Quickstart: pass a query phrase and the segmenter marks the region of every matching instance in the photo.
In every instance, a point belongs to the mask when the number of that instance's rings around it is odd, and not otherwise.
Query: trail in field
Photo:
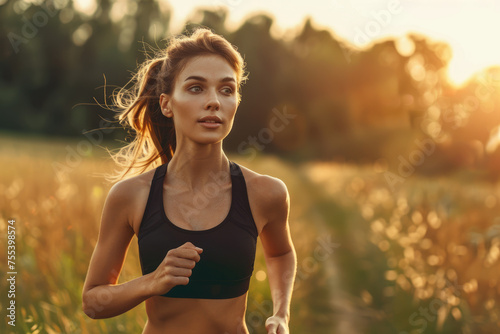
[[[323,236],[331,236],[332,242],[337,244],[337,247],[328,260],[323,262],[324,275],[327,277],[326,281],[328,285],[329,297],[330,304],[333,311],[333,326],[331,333],[353,334],[364,333],[363,329],[367,324],[367,318],[371,312],[367,308],[355,304],[345,288],[343,284],[336,254],[342,251],[342,240],[337,240],[331,226],[327,221],[332,218],[317,204],[326,200],[332,200],[324,191],[322,186],[310,178],[310,173],[305,170],[300,170],[300,178],[304,192],[311,196],[313,212],[311,212],[310,220],[315,223],[318,235]]]
[[[303,304],[297,308],[298,321],[302,322],[302,332],[318,334],[365,334],[375,315],[372,309],[364,304],[361,297],[352,295],[342,279],[350,279],[339,264],[340,255],[349,251],[349,240],[351,231],[339,231],[339,225],[331,221],[338,219],[330,210],[331,204],[338,201],[343,195],[343,187],[355,174],[354,168],[347,171],[330,165],[320,169],[321,178],[318,178],[318,163],[308,165],[294,166],[276,158],[270,157],[253,162],[253,167],[261,173],[276,176],[285,181],[290,194],[291,207],[290,226],[296,249],[300,250],[293,305]],[[325,245],[336,245],[328,256],[325,252]]]

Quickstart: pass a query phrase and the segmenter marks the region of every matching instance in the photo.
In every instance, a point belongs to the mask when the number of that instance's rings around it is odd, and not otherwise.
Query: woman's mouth
[[[200,118],[198,121],[198,123],[206,128],[213,129],[217,128],[222,125],[222,120],[217,116],[207,116]]]

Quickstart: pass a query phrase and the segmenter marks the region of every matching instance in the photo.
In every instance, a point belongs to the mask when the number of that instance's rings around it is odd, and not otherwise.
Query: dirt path
[[[367,324],[367,316],[371,313],[367,309],[354,304],[351,296],[347,293],[341,278],[341,269],[339,265],[337,256],[338,252],[342,252],[342,240],[338,240],[334,235],[335,231],[332,231],[331,224],[327,220],[332,218],[319,206],[316,204],[329,199],[318,184],[309,177],[306,170],[301,170],[300,175],[301,187],[306,194],[310,195],[309,200],[313,202],[310,207],[314,209],[309,214],[310,221],[315,223],[315,227],[319,236],[330,236],[331,242],[337,244],[331,255],[326,260],[321,262],[328,286],[329,296],[329,303],[333,311],[332,318],[334,326],[330,329],[332,334],[359,334],[364,333],[364,329]]]

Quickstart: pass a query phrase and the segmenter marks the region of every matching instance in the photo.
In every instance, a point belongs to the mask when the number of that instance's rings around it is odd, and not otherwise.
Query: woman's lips
[[[214,129],[220,127],[222,123],[222,120],[217,116],[205,116],[198,120],[198,123],[205,127],[205,128]]]
[[[217,122],[211,121],[199,121],[198,123],[204,127],[206,128],[213,129],[220,127],[222,124]]]

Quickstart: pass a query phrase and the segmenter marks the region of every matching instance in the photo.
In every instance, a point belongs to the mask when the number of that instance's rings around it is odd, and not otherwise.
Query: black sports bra
[[[167,170],[168,162],[156,168],[152,182],[147,203],[138,234],[138,241],[140,261],[143,275],[153,272],[163,260],[169,250],[190,242],[203,250],[187,285],[178,285],[162,296],[169,297],[186,298],[221,299],[238,297],[248,291],[249,283],[253,270],[258,232],[250,209],[245,181],[240,168],[236,163],[229,161],[232,186],[232,198],[229,212],[225,219],[215,227],[205,230],[187,230],[173,224],[166,215],[163,203],[163,183]]]

